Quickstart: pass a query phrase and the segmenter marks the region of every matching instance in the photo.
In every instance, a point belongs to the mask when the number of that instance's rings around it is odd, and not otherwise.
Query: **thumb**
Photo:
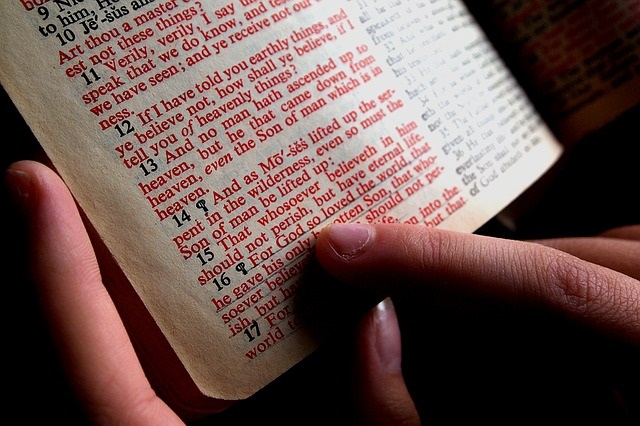
[[[396,314],[391,299],[387,298],[380,303],[363,318],[358,331],[358,377],[356,393],[358,399],[361,424],[374,426],[379,425],[420,425],[420,420],[416,408],[406,386],[401,369],[401,346],[400,331]]]

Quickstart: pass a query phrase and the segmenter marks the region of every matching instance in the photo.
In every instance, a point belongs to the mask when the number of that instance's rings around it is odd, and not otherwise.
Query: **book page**
[[[632,107],[640,104],[640,3],[636,0],[596,0],[565,2],[546,0],[527,1],[493,0],[482,2],[469,2],[471,8],[495,39],[504,54],[540,109],[546,120],[564,144],[571,145],[613,120]]]
[[[548,169],[562,150],[461,2],[451,1],[411,1],[233,0],[226,2],[175,0],[24,0],[2,2],[0,33],[1,81],[198,387],[208,397],[237,400],[251,395],[315,350],[319,344],[348,323],[350,301],[329,286],[309,288],[304,276],[318,231],[332,222],[399,222],[471,232],[495,215]]]

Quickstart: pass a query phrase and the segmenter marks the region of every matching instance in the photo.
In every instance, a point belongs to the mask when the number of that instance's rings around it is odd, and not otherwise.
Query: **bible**
[[[640,102],[640,67],[630,47],[640,40],[640,10],[635,2],[533,3],[490,1],[481,6],[460,1],[419,1],[235,0],[212,2],[185,0],[13,0],[0,3],[0,81],[95,230],[102,251],[116,272],[109,276],[117,305],[131,315],[131,336],[144,357],[168,360],[148,363],[158,376],[174,369],[181,380],[160,380],[161,393],[189,413],[207,404],[247,399],[296,365],[349,323],[348,297],[306,280],[312,265],[314,237],[332,222],[406,223],[471,233],[500,213],[549,170],[567,148]],[[593,16],[610,24],[594,38]]]

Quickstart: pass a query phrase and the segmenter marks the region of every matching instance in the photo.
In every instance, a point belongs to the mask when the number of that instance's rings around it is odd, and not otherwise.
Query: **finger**
[[[600,234],[601,237],[616,238],[631,240],[636,240],[640,241],[640,225],[629,225],[615,228],[608,230]]]
[[[157,416],[170,423],[180,421],[170,409],[156,398],[146,379],[120,318],[101,280],[99,269],[91,244],[73,199],[60,178],[51,170],[37,162],[26,161],[13,164],[7,172],[7,181],[25,212],[30,235],[31,258],[34,276],[45,312],[73,384],[92,418],[111,423],[139,423]]]
[[[539,240],[535,242],[558,249],[587,261],[621,272],[640,281],[640,240],[630,240],[612,237],[591,237],[589,238],[568,238]]]
[[[359,403],[362,424],[374,426],[399,425],[420,425],[419,416],[404,381],[401,368],[401,344],[400,331],[394,307],[390,299],[385,299],[365,316],[360,325],[358,339],[358,366],[359,380],[357,392]]]
[[[480,292],[521,302],[544,304],[573,317],[585,321],[592,327],[602,327],[640,343],[640,284],[631,277],[580,259],[558,250],[537,243],[513,241],[408,225],[333,225],[322,231],[316,242],[317,258],[329,273],[347,283],[377,288],[389,294],[414,292],[425,286],[439,286],[472,292]]]

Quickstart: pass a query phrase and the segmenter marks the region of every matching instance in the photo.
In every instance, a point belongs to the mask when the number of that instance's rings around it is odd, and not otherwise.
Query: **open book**
[[[472,232],[501,211],[553,166],[566,146],[640,102],[639,66],[620,73],[613,72],[633,56],[625,47],[638,41],[638,6],[632,2],[600,2],[562,7],[533,3],[495,1],[484,10],[513,43],[514,62],[505,62],[462,1],[410,1],[234,0],[215,2],[180,0],[14,0],[0,3],[0,80],[141,302],[133,307],[148,314],[198,393],[205,398],[233,401],[249,397],[306,357],[347,323],[349,304],[329,288],[310,288],[305,276],[318,230],[333,222],[400,222]],[[610,24],[598,39],[585,32],[566,38],[567,46],[555,43],[593,16],[605,16]],[[524,90],[536,90],[540,115]],[[535,72],[513,74],[505,63]],[[184,393],[181,405],[198,408]],[[559,49],[570,49],[572,56],[562,56]]]

